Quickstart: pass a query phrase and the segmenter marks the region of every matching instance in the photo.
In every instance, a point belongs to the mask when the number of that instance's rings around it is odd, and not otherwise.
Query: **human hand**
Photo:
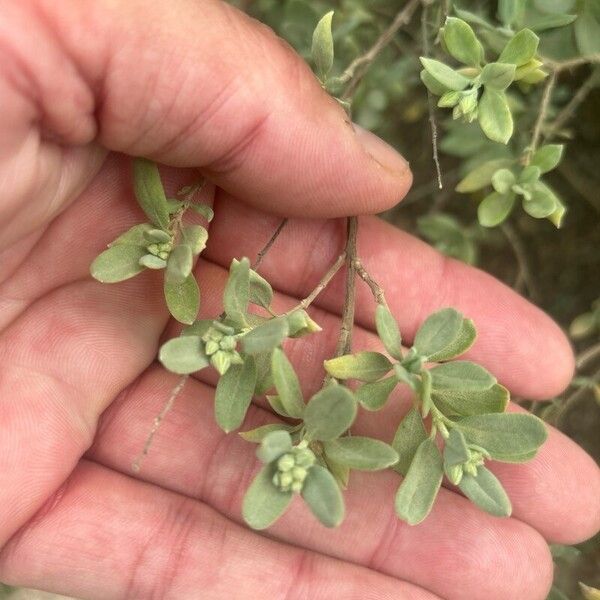
[[[381,211],[402,197],[411,180],[404,161],[368,134],[356,135],[301,61],[267,30],[218,1],[179,0],[172,2],[32,1],[4,3],[0,31],[4,56],[0,78],[0,171],[3,193],[0,205],[0,503],[0,580],[87,598],[348,598],[544,599],[553,568],[545,541],[570,543],[590,537],[599,527],[600,474],[591,458],[554,429],[534,460],[524,465],[491,464],[513,501],[513,518],[500,520],[482,513],[453,490],[444,488],[429,519],[413,529],[395,518],[391,497],[398,483],[397,474],[355,474],[347,494],[348,516],[339,530],[324,530],[298,502],[270,531],[270,539],[240,526],[241,497],[258,465],[245,442],[216,428],[212,413],[212,382],[204,371],[186,384],[138,476],[130,470],[157,413],[178,380],[153,362],[168,323],[157,275],[148,272],[118,286],[102,286],[88,278],[89,264],[108,241],[141,218],[131,196],[128,154],[149,156],[174,168],[162,171],[173,190],[194,177],[185,167],[198,167],[217,187],[209,248],[198,266],[205,315],[218,313],[227,266],[233,256],[254,255],[280,221],[273,213],[302,217],[327,217]],[[573,361],[566,339],[547,317],[490,276],[441,256],[421,242],[371,217],[361,220],[359,251],[373,274],[385,285],[389,303],[408,341],[429,311],[451,304],[476,321],[481,336],[470,353],[517,395],[540,400],[561,391],[571,376]],[[343,229],[339,222],[293,219],[260,267],[278,290],[277,304],[287,308],[308,292],[340,251]],[[322,376],[322,360],[333,352],[338,319],[340,282],[316,301],[314,316],[328,333],[296,341],[290,354],[308,392]],[[390,440],[407,400],[400,396],[374,419],[356,421],[356,431]],[[375,345],[369,292],[358,288],[356,346]],[[258,402],[248,415],[247,428],[275,418]]]

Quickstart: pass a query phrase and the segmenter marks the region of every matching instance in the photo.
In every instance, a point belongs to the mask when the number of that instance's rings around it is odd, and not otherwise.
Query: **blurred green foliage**
[[[429,241],[443,252],[492,273],[545,309],[568,331],[570,323],[579,369],[570,387],[550,404],[533,405],[522,399],[522,403],[564,431],[600,461],[600,327],[597,318],[600,274],[600,168],[600,0],[535,0],[482,3],[471,0],[422,2],[408,23],[402,26],[370,65],[364,77],[351,91],[352,119],[387,140],[409,159],[414,176],[414,187],[402,203],[385,214],[385,218]],[[489,56],[496,57],[512,34],[527,26],[541,38],[537,56],[546,75],[556,75],[548,91],[549,76],[535,84],[520,82],[509,89],[507,97],[515,124],[513,137],[506,146],[488,140],[476,122],[469,124],[450,118],[448,110],[435,108],[432,115],[437,125],[439,157],[444,187],[438,190],[435,165],[432,160],[432,136],[427,93],[419,77],[423,55],[451,64],[437,34],[448,16],[458,16],[471,24]],[[334,9],[333,30],[336,54],[331,77],[341,76],[352,62],[370,49],[409,2],[402,0],[240,0],[233,2],[273,28],[309,61],[312,33],[317,21],[326,13]],[[477,223],[477,207],[486,194],[484,190],[458,194],[454,188],[463,177],[486,161],[505,159],[522,162],[537,122],[539,129],[539,143],[566,144],[559,166],[544,176],[544,180],[568,207],[561,229],[515,209],[503,226],[488,230]],[[556,587],[551,598],[582,598],[578,581],[600,588],[600,539],[591,540],[573,550],[556,550]],[[545,93],[548,101],[542,121],[539,117]]]

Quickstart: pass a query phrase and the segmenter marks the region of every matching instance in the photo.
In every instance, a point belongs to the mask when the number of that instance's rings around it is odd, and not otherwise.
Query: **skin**
[[[177,380],[154,362],[161,341],[176,331],[162,304],[160,274],[147,272],[119,286],[103,286],[89,279],[89,264],[111,239],[143,218],[132,199],[129,155],[146,155],[167,166],[161,169],[170,191],[195,179],[198,168],[214,184],[204,193],[216,210],[208,249],[196,268],[203,292],[203,316],[216,314],[231,257],[256,254],[283,215],[294,217],[260,268],[277,290],[276,307],[284,309],[309,292],[341,249],[343,224],[323,218],[377,212],[400,200],[412,181],[406,161],[371,135],[354,131],[337,105],[324,94],[302,61],[267,29],[218,1],[6,0],[0,22],[0,183],[0,474],[0,580],[86,598],[192,598],[215,599],[260,598],[544,599],[552,578],[552,562],[545,542],[576,543],[600,529],[600,472],[590,457],[555,429],[535,459],[524,465],[490,465],[513,499],[513,517],[501,520],[485,515],[452,489],[443,489],[431,515],[422,525],[411,528],[394,518],[392,497],[400,478],[393,473],[355,475],[346,496],[348,519],[334,532],[319,526],[299,502],[264,536],[248,530],[240,521],[241,496],[257,467],[251,448],[236,435],[224,436],[213,423],[212,404],[214,377],[206,371],[189,380],[158,436],[140,474],[130,466],[143,445],[152,422]],[[567,339],[549,318],[489,275],[441,256],[426,245],[370,216],[360,220],[359,251],[372,275],[382,283],[408,343],[428,312],[451,304],[475,320],[481,334],[469,356],[487,366],[514,394],[541,400],[561,392],[573,373],[573,359]],[[313,315],[326,331],[288,347],[308,395],[322,375],[321,365],[335,345],[342,282],[337,279],[315,304]],[[382,413],[359,419],[355,431],[389,440],[407,402],[400,394]],[[358,285],[356,347],[378,347],[373,331],[373,305],[367,289]],[[259,401],[250,410],[245,428],[276,420]]]

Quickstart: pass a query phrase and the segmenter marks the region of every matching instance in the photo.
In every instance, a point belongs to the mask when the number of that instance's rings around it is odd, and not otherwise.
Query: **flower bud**
[[[210,360],[214,368],[218,371],[220,375],[224,375],[227,371],[231,365],[231,356],[227,353],[221,350],[219,350],[212,355]]]
[[[291,471],[291,473],[295,481],[299,482],[303,482],[306,477],[308,473],[308,472],[305,468],[298,466],[294,466]]]
[[[289,453],[283,455],[278,459],[277,464],[278,470],[283,472],[291,470],[295,465],[295,461],[293,455]]]
[[[218,342],[214,340],[210,340],[205,343],[205,353],[210,356],[211,355],[217,352],[220,348],[219,342]]]

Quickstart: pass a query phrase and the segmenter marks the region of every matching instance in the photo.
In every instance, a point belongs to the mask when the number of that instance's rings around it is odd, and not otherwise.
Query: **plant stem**
[[[273,245],[288,222],[288,218],[283,218],[275,230],[270,238],[264,246],[258,253],[254,262],[251,267],[252,269],[256,271],[260,265],[265,256]]]
[[[387,303],[385,297],[383,288],[376,282],[366,270],[358,257],[355,261],[355,266],[356,274],[367,284],[371,291],[376,302],[387,307]]]
[[[531,143],[527,152],[525,162],[526,166],[530,161],[537,148],[541,136],[541,132],[547,113],[551,97],[556,81],[556,71],[553,71],[548,80],[544,89],[538,117],[534,126]]]
[[[430,124],[432,144],[432,156],[436,171],[438,189],[443,189],[442,175],[438,152],[438,135],[437,124],[435,118],[435,107],[433,97],[430,91],[426,89],[428,104],[428,111],[429,115],[428,119]],[[421,19],[421,26],[423,53],[425,56],[429,56],[429,42],[427,28],[428,4],[424,4]]]
[[[577,355],[576,360],[576,364],[578,371],[584,368],[590,363],[591,363],[600,357],[600,343],[597,343]]]
[[[551,59],[543,57],[542,58],[544,65],[556,73],[566,70],[589,64],[600,63],[600,53],[596,53],[563,61],[555,61]]]
[[[346,99],[352,96],[358,85],[368,70],[370,65],[379,54],[392,40],[400,28],[408,24],[417,8],[425,0],[410,0],[397,14],[395,18],[388,28],[384,31],[374,43],[369,50],[359,57],[352,61],[336,82],[347,85],[341,97],[342,99]]]
[[[352,329],[354,324],[355,302],[356,266],[357,258],[357,241],[358,221],[357,217],[348,217],[348,234],[345,254],[346,256],[347,274],[344,303],[342,313],[342,317],[339,337],[334,356],[337,357],[350,352],[351,348]]]
[[[540,296],[529,264],[529,260],[524,246],[518,234],[515,230],[508,222],[501,225],[501,229],[512,249],[518,264],[519,274],[518,280],[522,278],[533,301],[538,300]]]
[[[189,376],[187,375],[182,375],[177,384],[172,390],[170,395],[159,413],[154,419],[153,426],[147,438],[142,451],[136,458],[132,464],[132,470],[136,473],[140,471],[142,462],[148,454],[154,438],[168,412],[170,411],[177,397],[183,389]]]
[[[560,427],[566,414],[579,402],[585,398],[590,389],[589,387],[581,387],[573,393],[564,401],[554,419],[555,426]],[[596,383],[600,383],[600,368],[590,378]]]

